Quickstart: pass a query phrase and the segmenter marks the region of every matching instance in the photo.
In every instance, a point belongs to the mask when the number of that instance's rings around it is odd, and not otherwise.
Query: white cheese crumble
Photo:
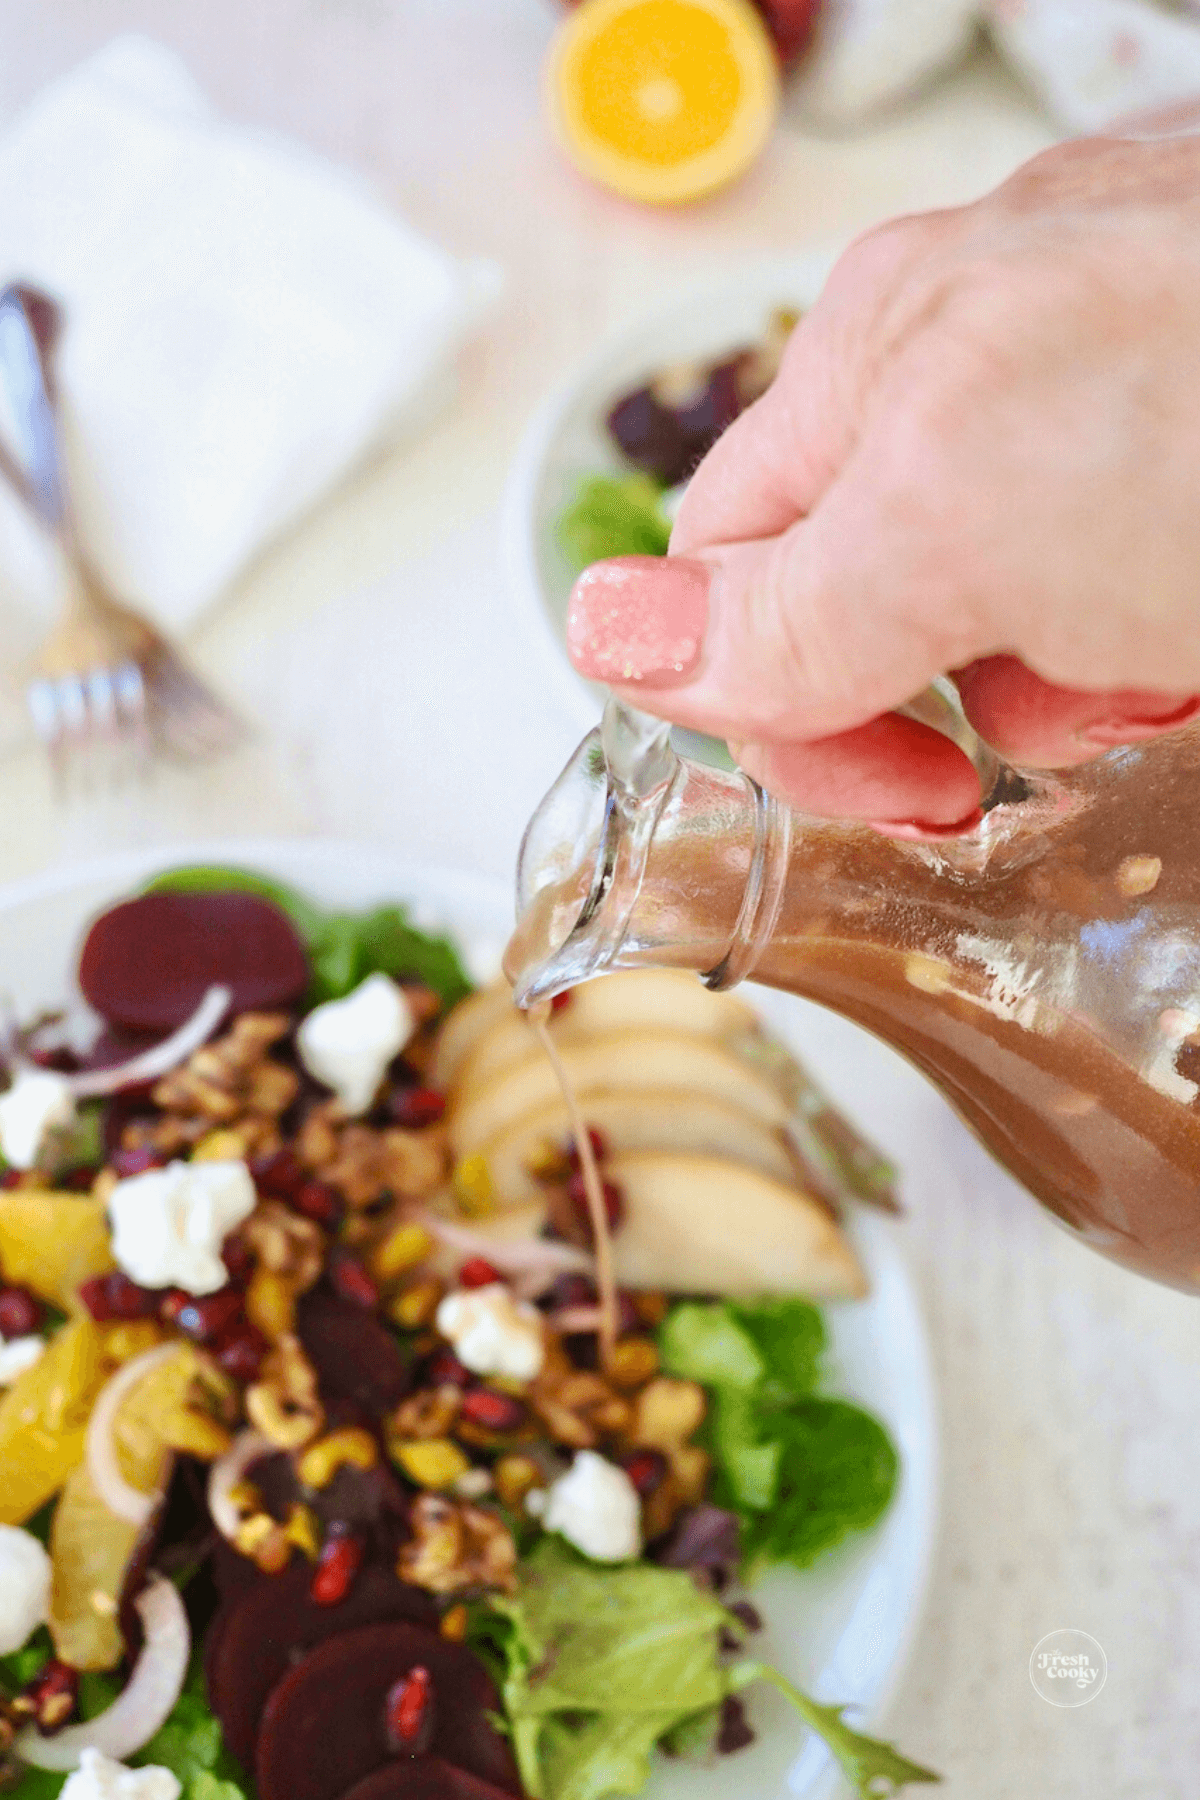
[[[120,1268],[138,1284],[150,1288],[177,1286],[196,1296],[216,1292],[229,1278],[219,1252],[226,1236],[254,1211],[257,1191],[244,1161],[218,1160],[189,1164],[178,1162],[121,1180],[114,1186],[108,1201],[113,1254]]]
[[[0,1388],[11,1386],[25,1371],[35,1365],[44,1353],[46,1347],[44,1339],[40,1335],[32,1334],[14,1338],[6,1341],[0,1340]]]
[[[35,1166],[47,1136],[52,1130],[70,1125],[76,1111],[70,1083],[62,1074],[43,1069],[21,1067],[16,1073],[11,1085],[0,1097],[0,1148],[6,1161],[14,1168],[28,1170]]]
[[[531,1303],[516,1300],[504,1282],[495,1282],[473,1289],[459,1289],[444,1296],[436,1315],[436,1327],[454,1346],[457,1356],[468,1369],[482,1375],[499,1375],[518,1380],[533,1380],[541,1371],[545,1354],[544,1327],[541,1313]]]
[[[411,1039],[417,1022],[401,989],[387,976],[379,972],[368,977],[348,997],[318,1005],[303,1021],[297,1033],[297,1048],[304,1066],[314,1078],[333,1090],[345,1111],[353,1117],[368,1111],[390,1062]]]
[[[635,1559],[641,1552],[640,1501],[636,1490],[624,1470],[592,1450],[578,1450],[570,1470],[551,1485],[541,1519],[545,1529],[559,1533],[586,1555],[602,1563]]]
[[[32,1634],[47,1619],[51,1592],[51,1563],[47,1551],[38,1539],[20,1527],[0,1524],[0,1655],[7,1655],[22,1648]]]
[[[86,1748],[81,1752],[79,1768],[69,1776],[61,1791],[60,1800],[178,1800],[182,1790],[180,1782],[170,1770],[155,1764],[133,1770],[111,1759],[95,1748]]]

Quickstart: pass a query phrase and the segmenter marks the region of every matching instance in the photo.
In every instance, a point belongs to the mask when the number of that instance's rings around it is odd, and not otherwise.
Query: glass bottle
[[[520,1004],[530,1004],[607,970],[656,964],[695,969],[714,988],[752,977],[827,1005],[891,1043],[935,1083],[992,1152],[1065,1225],[1105,1254],[1159,1280],[1200,1293],[1200,738],[1200,726],[1108,754],[1079,771],[1044,776],[984,762],[991,788],[980,823],[966,836],[922,844],[889,839],[862,825],[791,814],[749,780],[677,756],[663,727],[610,703],[603,730],[588,735],[529,824],[518,869],[519,924],[505,961]]]

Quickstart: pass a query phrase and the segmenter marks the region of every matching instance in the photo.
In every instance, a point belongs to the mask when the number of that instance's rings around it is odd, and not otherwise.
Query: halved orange
[[[763,23],[748,0],[585,0],[561,25],[553,41],[547,74],[551,117],[557,137],[580,171],[627,198],[658,204],[675,204],[702,197],[738,177],[755,161],[770,135],[779,103],[778,61]]]

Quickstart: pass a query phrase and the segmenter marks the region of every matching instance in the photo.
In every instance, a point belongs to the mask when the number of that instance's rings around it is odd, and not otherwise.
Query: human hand
[[[1084,140],[1044,153],[975,205],[893,222],[859,240],[838,263],[821,298],[794,334],[777,381],[705,457],[686,492],[667,559],[621,558],[586,570],[572,596],[567,639],[575,666],[646,710],[729,739],[741,764],[772,791],[813,812],[869,818],[889,830],[951,827],[974,814],[979,795],[974,768],[947,739],[893,712],[939,673],[954,670],[969,719],[1003,756],[1028,766],[1065,766],[1172,727],[1200,709],[1200,137],[1152,141]]]

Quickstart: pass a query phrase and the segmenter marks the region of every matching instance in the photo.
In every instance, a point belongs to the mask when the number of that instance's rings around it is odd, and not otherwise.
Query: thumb
[[[607,683],[632,705],[743,746],[742,761],[771,791],[806,810],[886,821],[959,822],[978,804],[978,780],[968,759],[937,732],[889,715],[957,658],[928,631],[913,631],[869,571],[840,547],[836,558],[825,559],[820,512],[773,538],[713,547],[697,557],[625,557],[591,566],[575,584],[568,613],[567,646],[579,672]]]

